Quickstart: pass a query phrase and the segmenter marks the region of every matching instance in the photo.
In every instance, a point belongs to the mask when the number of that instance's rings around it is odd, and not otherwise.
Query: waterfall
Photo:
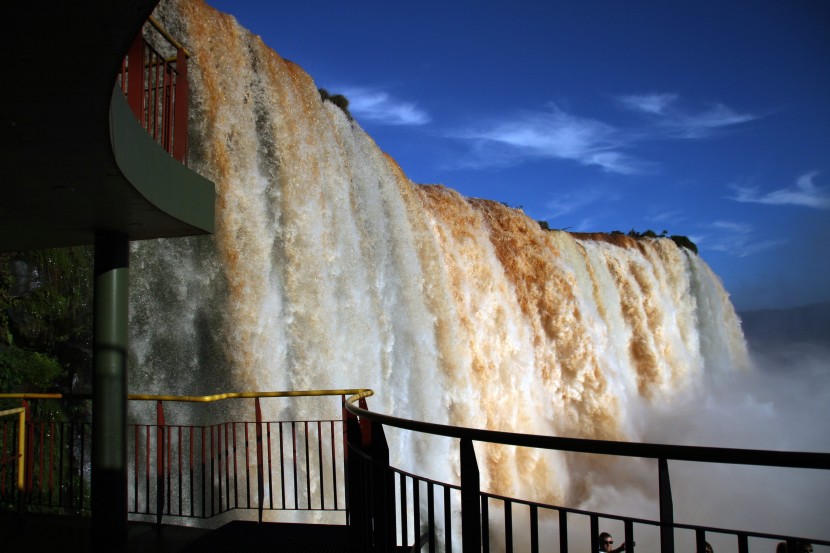
[[[544,230],[521,211],[491,201],[467,198],[444,186],[415,184],[341,109],[321,99],[314,81],[297,65],[279,56],[230,17],[194,0],[164,3],[155,15],[190,51],[191,112],[190,167],[217,184],[217,230],[214,236],[134,243],[132,256],[130,388],[133,392],[199,394],[232,391],[371,387],[370,408],[402,417],[527,433],[621,440],[641,439],[643,410],[664,408],[679,394],[703,385],[704,375],[748,368],[749,360],[739,321],[719,279],[699,257],[668,240]],[[513,448],[480,449],[483,488],[552,503],[587,500],[586,479],[606,460],[575,464],[566,456]],[[393,462],[447,480],[457,480],[457,466],[448,465],[450,444],[414,444],[401,436],[390,438]]]

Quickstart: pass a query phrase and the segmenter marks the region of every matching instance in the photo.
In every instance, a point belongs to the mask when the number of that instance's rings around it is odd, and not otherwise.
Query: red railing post
[[[144,40],[140,31],[136,36],[127,54],[127,77],[128,81],[126,87],[127,97],[128,103],[136,117],[144,128],[145,123],[143,99],[144,95],[144,78],[145,74],[144,61]]]
[[[24,501],[28,501],[33,488],[34,468],[34,422],[31,413],[31,409],[28,401],[23,400],[23,406],[25,410],[25,418],[26,422],[25,426],[27,435],[26,440],[26,459],[25,468],[26,472],[25,487],[23,491]]]
[[[157,495],[156,508],[157,509],[156,518],[157,524],[161,525],[164,507],[164,496],[165,492],[164,479],[164,461],[165,421],[162,401],[157,401],[157,445],[156,490]]]
[[[175,159],[185,164],[187,163],[188,108],[189,87],[187,73],[187,57],[184,52],[184,48],[179,47],[177,50],[176,73],[173,88],[174,94],[173,145],[172,153]]]
[[[262,523],[264,504],[264,494],[263,453],[262,426],[262,415],[261,411],[260,398],[255,398],[255,418],[257,457],[257,481],[258,503],[258,522]]]

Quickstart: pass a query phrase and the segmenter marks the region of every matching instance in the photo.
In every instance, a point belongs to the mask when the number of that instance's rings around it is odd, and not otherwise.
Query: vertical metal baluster
[[[420,519],[420,480],[416,478],[413,478],[413,523],[414,545],[417,546],[420,552],[421,517]]]
[[[451,508],[451,499],[450,488],[446,485],[444,485],[444,515],[445,537],[445,549],[446,553],[452,553],[452,536],[451,513],[450,506]]]
[[[489,542],[489,498],[482,494],[481,501],[482,546],[482,549],[485,553],[490,551]]]
[[[286,507],[285,481],[284,462],[283,430],[283,423],[281,420],[279,423],[279,431],[280,439],[279,443],[280,455],[280,475],[281,483],[282,505],[283,511]]]
[[[54,421],[50,421],[49,446],[49,459],[48,484],[49,488],[48,497],[48,503],[50,507],[53,506],[54,472],[54,444],[55,426]]]
[[[322,438],[321,421],[317,421],[317,434],[318,456],[320,491],[320,509],[324,511],[325,507],[324,476],[324,470],[322,456],[322,446],[323,442]]]
[[[530,526],[531,548],[531,553],[538,553],[539,549],[538,524],[538,509],[536,505],[530,505]]]
[[[294,509],[297,510],[299,509],[298,504],[298,487],[297,464],[297,459],[296,426],[295,421],[291,421],[292,437],[293,468],[294,496]]]
[[[272,472],[272,467],[271,434],[271,422],[268,422],[266,426],[267,451],[268,461],[268,471],[269,493],[269,503],[270,509],[273,509],[273,495]]]
[[[177,426],[178,452],[178,515],[183,515],[183,477],[182,454],[182,447],[183,443],[182,434],[182,426]]]
[[[250,481],[250,455],[249,432],[249,423],[245,421],[244,426],[245,463],[246,481],[246,508],[251,508]],[[261,482],[262,474],[262,456],[261,449],[262,445],[261,438],[261,429],[259,430],[257,442],[258,464],[258,481]],[[262,497],[259,497],[258,501],[260,506],[262,505]],[[255,430],[257,423],[255,423]]]
[[[236,433],[237,423],[232,421],[232,443],[233,465],[233,473],[234,495],[234,508],[239,508],[238,493],[238,488],[237,477],[238,473],[237,450],[237,435]]]
[[[408,512],[407,505],[407,493],[406,478],[403,473],[399,473],[400,501],[400,517],[401,539],[401,546],[405,547],[409,547],[408,534],[408,529],[407,516]]]
[[[311,500],[310,477],[310,467],[309,444],[309,438],[308,421],[304,421],[304,434],[305,448],[306,480],[307,509],[310,510],[311,508]]]
[[[146,439],[145,448],[145,487],[146,499],[145,514],[150,514],[150,508],[151,502],[150,497],[150,484],[151,478],[150,474],[151,458],[151,430],[150,425],[145,425],[145,441]]]
[[[429,551],[432,553],[436,552],[435,533],[434,508],[434,486],[432,482],[427,483],[428,500],[427,498],[428,506],[428,531]]]
[[[335,452],[335,421],[331,419],[330,423],[331,451],[331,468],[333,483],[333,487],[334,511],[338,510],[337,475],[337,468]]]

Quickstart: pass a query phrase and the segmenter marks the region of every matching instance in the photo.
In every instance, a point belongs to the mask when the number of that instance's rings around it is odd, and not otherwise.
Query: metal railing
[[[397,547],[450,551],[461,549],[464,553],[495,550],[513,552],[515,539],[514,508],[518,506],[526,511],[529,528],[522,528],[532,553],[540,552],[540,519],[553,520],[558,529],[558,553],[569,552],[569,515],[587,517],[590,527],[591,551],[599,551],[599,524],[602,520],[622,522],[627,553],[635,552],[635,528],[648,527],[658,530],[661,553],[674,553],[676,530],[694,532],[696,553],[704,553],[708,533],[735,537],[738,553],[748,553],[750,538],[787,542],[790,552],[798,551],[797,544],[806,542],[828,546],[828,540],[756,531],[735,530],[675,523],[668,460],[677,461],[830,470],[830,453],[789,452],[667,445],[553,437],[484,430],[415,421],[369,411],[360,393],[347,399],[346,431],[349,442],[348,489],[350,532],[352,544],[362,551],[390,551]],[[659,492],[659,520],[650,520],[549,505],[482,492],[473,442],[477,442],[548,450],[657,460]],[[384,426],[459,439],[460,484],[443,483],[390,467]],[[496,533],[492,527],[493,510],[503,511],[503,518]],[[461,532],[453,532],[453,512],[460,512]],[[490,543],[495,535],[504,540],[502,544]],[[550,551],[557,551],[555,544],[547,544]],[[442,533],[444,542],[436,543]]]
[[[315,390],[309,391],[234,393],[205,396],[173,396],[129,395],[131,401],[156,401],[156,423],[130,425],[128,440],[131,445],[132,470],[128,477],[130,513],[155,516],[160,523],[163,516],[208,519],[236,509],[256,510],[261,523],[264,511],[328,511],[346,513],[346,504],[342,486],[345,478],[343,464],[346,443],[341,419],[269,421],[263,419],[261,399],[272,398],[340,396],[339,413],[346,397],[366,390]],[[179,425],[166,422],[164,403],[211,403],[230,399],[254,399],[254,420],[203,425]]]
[[[121,88],[138,121],[154,140],[177,160],[186,164],[188,123],[188,99],[187,60],[190,55],[188,51],[166,31],[152,16],[148,21],[158,40],[150,41],[141,32],[136,36],[123,62],[119,79]],[[159,50],[169,50],[175,54],[166,56]]]
[[[349,528],[351,548],[362,551],[391,551],[401,547],[434,551],[513,551],[517,537],[526,538],[529,552],[574,550],[574,518],[590,528],[591,548],[596,551],[600,524],[613,522],[623,528],[626,553],[635,553],[635,540],[656,532],[662,553],[674,552],[676,531],[693,534],[697,553],[704,552],[707,539],[716,534],[735,540],[737,553],[749,553],[751,539],[785,541],[793,552],[800,541],[830,547],[830,541],[809,537],[681,524],[674,521],[668,461],[683,461],[830,470],[830,454],[680,446],[551,437],[465,428],[403,419],[369,411],[365,399],[373,393],[366,389],[222,394],[210,396],[128,396],[133,402],[155,402],[155,419],[128,425],[127,445],[131,466],[127,476],[130,514],[172,524],[185,519],[207,519],[235,511],[255,511],[260,522],[264,511],[306,511],[342,513]],[[659,489],[659,518],[655,520],[602,513],[508,497],[481,490],[474,442],[578,453],[656,460]],[[75,514],[89,510],[91,432],[89,423],[37,422],[25,419],[24,426],[2,423],[0,443],[2,502],[8,507]],[[391,466],[384,427],[459,439],[460,482],[444,483]],[[340,419],[270,421],[263,419],[261,401],[269,397],[339,396]],[[164,404],[201,403],[253,399],[253,420],[192,425],[172,422]],[[39,399],[69,399],[59,394],[0,394],[0,398]],[[543,525],[556,528],[556,544],[544,543],[540,529]]]
[[[346,441],[341,418],[273,421],[262,419],[262,399],[333,396],[339,397],[335,412],[341,414],[345,396],[367,390],[313,390],[307,391],[233,393],[203,396],[128,395],[130,402],[155,402],[155,422],[128,423],[126,440],[130,465],[127,477],[129,514],[141,517],[149,516],[159,523],[173,519],[210,519],[233,510],[256,510],[260,522],[264,511],[308,511],[342,513],[346,512],[344,461]],[[0,422],[0,458],[6,462],[0,467],[0,503],[9,508],[17,504],[26,510],[66,514],[85,514],[91,509],[90,492],[91,424],[87,422],[34,422],[21,413],[21,427]],[[176,403],[202,404],[245,399],[253,399],[253,420],[202,424],[178,424],[165,415],[165,404]],[[36,394],[0,394],[1,399],[21,399],[25,404],[34,399],[89,400],[89,395]],[[12,486],[12,480],[21,481],[20,485]]]
[[[14,469],[8,470],[8,466],[16,467],[15,481],[18,495],[25,487],[25,467],[26,459],[22,452],[26,451],[26,434],[25,430],[26,414],[26,406],[0,411],[0,418],[9,416],[18,415],[18,421],[16,429],[17,436],[12,436],[12,440],[17,442],[17,453],[13,453],[7,456],[6,449],[7,434],[5,420],[2,426],[3,432],[0,453],[0,498],[6,497],[7,477],[14,473]]]

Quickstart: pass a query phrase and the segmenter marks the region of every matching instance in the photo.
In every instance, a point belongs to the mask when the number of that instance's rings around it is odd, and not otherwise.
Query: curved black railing
[[[530,546],[533,553],[539,550],[539,510],[558,511],[560,553],[568,552],[567,514],[576,514],[590,517],[592,551],[598,551],[599,519],[622,520],[625,530],[625,543],[634,544],[634,524],[659,526],[661,553],[674,553],[674,529],[695,531],[697,553],[705,552],[706,532],[737,536],[739,553],[749,552],[749,537],[788,542],[790,551],[796,551],[798,542],[809,541],[816,544],[830,545],[830,541],[774,534],[674,523],[668,460],[710,463],[825,470],[830,470],[830,453],[794,452],[622,442],[523,434],[446,425],[406,419],[369,411],[361,393],[348,398],[345,409],[351,459],[360,459],[363,467],[349,466],[350,525],[354,526],[352,538],[366,549],[390,550],[398,546],[396,539],[398,526],[405,546],[410,522],[407,518],[407,480],[413,484],[410,489],[417,495],[424,483],[428,493],[427,537],[431,552],[435,550],[435,522],[433,512],[435,486],[443,489],[445,550],[452,550],[450,502],[452,494],[460,495],[462,551],[489,551],[489,502],[496,499],[504,505],[505,550],[512,551],[512,507],[519,504],[528,508],[530,523]],[[659,499],[660,520],[654,521],[548,505],[481,492],[473,442],[478,442],[589,454],[654,459],[658,461]],[[440,483],[390,467],[383,426],[460,439],[461,485]],[[420,497],[414,497],[411,521],[414,530],[416,547],[420,545]],[[625,553],[633,553],[634,545],[628,545]]]

